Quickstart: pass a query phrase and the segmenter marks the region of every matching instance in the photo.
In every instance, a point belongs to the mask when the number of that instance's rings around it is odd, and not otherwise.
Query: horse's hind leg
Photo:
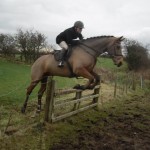
[[[47,77],[44,77],[41,81],[41,86],[38,92],[38,101],[37,112],[40,112],[41,110],[41,101],[44,91],[45,93],[47,81]]]
[[[40,81],[34,81],[36,82],[31,82],[30,86],[27,88],[26,97],[23,107],[21,108],[21,112],[24,113],[25,113],[25,112],[27,105],[29,97],[32,91],[38,83]]]

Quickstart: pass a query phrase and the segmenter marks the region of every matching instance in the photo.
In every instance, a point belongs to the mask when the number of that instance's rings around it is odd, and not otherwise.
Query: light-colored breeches
[[[58,45],[63,49],[68,50],[68,46],[66,42],[64,41],[63,41]]]

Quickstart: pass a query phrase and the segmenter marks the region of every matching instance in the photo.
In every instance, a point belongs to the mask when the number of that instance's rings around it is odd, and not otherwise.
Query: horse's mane
[[[115,36],[111,36],[101,35],[103,36],[98,36],[92,37],[85,39],[81,40],[83,41],[92,40],[90,39],[95,39],[108,38],[114,37]]]

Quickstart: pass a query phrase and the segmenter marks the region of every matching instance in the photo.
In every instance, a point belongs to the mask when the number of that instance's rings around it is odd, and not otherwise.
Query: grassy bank
[[[10,132],[0,137],[0,144],[2,149],[9,149],[14,150],[27,149],[38,150],[36,149],[55,150],[62,149],[67,150],[71,150],[78,149],[82,150],[87,149],[99,149],[103,150],[107,149],[114,150],[118,149],[141,150],[145,150],[149,148],[150,144],[149,140],[150,138],[150,130],[149,126],[150,122],[150,103],[149,105],[150,93],[145,94],[145,93],[141,91],[137,93],[133,93],[122,99],[117,99],[108,103],[105,103],[97,109],[92,109],[88,111],[84,112],[60,122],[51,125],[47,124],[43,125],[41,121],[41,114],[35,118],[30,118],[29,114],[25,116],[22,116],[22,118],[26,118],[26,122],[20,122],[20,126],[16,129],[10,128],[14,132]],[[11,125],[13,125],[15,121],[11,120]]]

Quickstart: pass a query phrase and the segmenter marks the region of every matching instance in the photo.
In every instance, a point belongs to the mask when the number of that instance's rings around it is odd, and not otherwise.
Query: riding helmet
[[[82,21],[77,21],[74,23],[74,27],[83,28],[84,28],[84,25]]]

